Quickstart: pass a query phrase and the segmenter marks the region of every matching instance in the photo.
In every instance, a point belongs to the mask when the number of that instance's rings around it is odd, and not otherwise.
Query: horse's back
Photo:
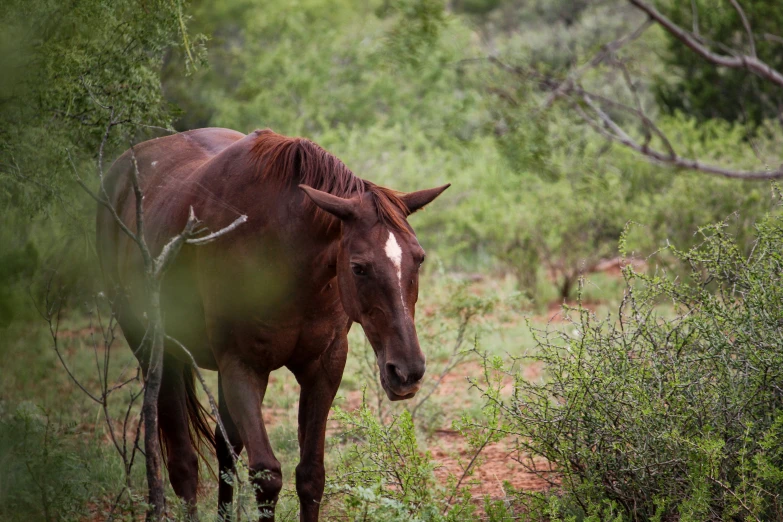
[[[187,219],[189,207],[210,192],[198,183],[199,172],[229,147],[247,136],[241,133],[227,129],[205,128],[154,139],[136,145],[124,153],[112,164],[104,179],[105,196],[129,229],[136,231],[135,200],[131,182],[134,170],[138,169],[139,180],[144,196],[145,237],[153,254],[157,254],[166,242],[181,231]],[[139,342],[145,328],[140,318],[143,314],[143,267],[138,246],[121,231],[110,211],[99,204],[96,226],[96,244],[107,293],[115,302],[118,318],[129,343],[133,345]],[[167,330],[190,346],[204,367],[214,366],[209,352],[192,345],[206,340],[202,323],[203,313],[196,282],[188,266],[188,254],[183,252],[167,274],[162,298],[167,312]]]

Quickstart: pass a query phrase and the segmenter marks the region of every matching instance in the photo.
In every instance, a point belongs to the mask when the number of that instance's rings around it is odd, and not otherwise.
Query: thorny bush
[[[532,359],[543,362],[547,371],[541,380],[527,381],[515,370],[522,359],[511,366],[485,356],[487,371],[514,377],[513,393],[504,395],[490,381],[475,384],[485,392],[486,401],[504,414],[503,432],[515,437],[520,461],[554,486],[547,493],[519,494],[521,509],[534,519],[579,520],[783,520],[783,280],[783,219],[771,216],[755,224],[756,239],[749,254],[743,253],[724,222],[700,229],[703,242],[688,251],[671,251],[692,269],[688,278],[679,280],[662,273],[647,275],[625,268],[626,292],[616,317],[601,320],[582,306],[570,310],[574,320],[565,327],[535,331],[538,351]],[[538,467],[532,457],[544,457],[549,463]]]

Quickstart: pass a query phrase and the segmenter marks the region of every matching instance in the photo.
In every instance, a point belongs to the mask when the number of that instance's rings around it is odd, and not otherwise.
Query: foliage
[[[458,60],[457,45],[468,37],[467,32],[444,19],[442,2],[416,1],[396,3],[386,9],[367,9],[368,5],[345,1],[301,0],[296,2],[267,2],[232,5],[243,8],[241,21],[212,16],[223,12],[227,2],[202,7],[202,19],[213,23],[206,28],[222,36],[215,46],[220,57],[228,56],[231,70],[209,70],[194,76],[198,81],[207,84],[207,93],[194,92],[179,84],[182,78],[171,78],[166,84],[191,107],[190,96],[199,97],[198,103],[210,108],[210,124],[230,127],[245,131],[267,126],[285,134],[320,138],[325,131],[358,128],[366,130],[376,124],[387,128],[407,124],[411,119],[427,122],[430,138],[443,140],[461,128],[476,95],[443,96],[460,88],[458,74],[448,63]],[[451,27],[444,40],[441,27]]]
[[[186,79],[167,73],[166,90],[190,112],[179,125],[214,125],[246,130],[265,126],[287,134],[304,134],[340,157],[357,175],[403,191],[450,182],[453,187],[437,202],[437,211],[419,213],[411,218],[423,245],[440,258],[449,271],[511,271],[527,296],[540,306],[553,295],[572,299],[576,280],[603,259],[616,256],[616,245],[626,221],[647,225],[646,233],[630,237],[633,250],[652,251],[671,241],[686,246],[701,223],[722,219],[739,209],[751,221],[770,209],[770,196],[757,186],[721,180],[685,178],[646,163],[592,133],[567,110],[539,111],[548,89],[534,78],[522,78],[475,57],[497,52],[512,64],[533,67],[542,73],[558,75],[591,57],[598,47],[639,21],[637,11],[621,2],[572,8],[563,21],[561,4],[503,2],[486,8],[477,29],[466,16],[445,13],[440,2],[364,3],[313,0],[268,4],[226,0],[197,6],[196,29],[215,35],[210,47],[215,66]],[[738,145],[747,130],[743,127],[701,123],[685,114],[676,114],[664,123],[672,134],[701,147],[702,157],[743,165],[754,160]],[[663,70],[657,55],[666,44],[661,35],[653,35],[634,57],[634,67],[654,73]],[[639,86],[646,103],[655,103],[652,87]],[[619,96],[619,86],[607,85],[598,90],[608,96]],[[770,143],[779,143],[779,130],[772,129]],[[503,21],[518,24],[506,34]],[[765,159],[774,162],[774,146]]]
[[[134,0],[106,3],[96,0],[71,5],[49,0],[13,1],[4,6],[0,20],[0,53],[3,71],[11,71],[0,84],[0,201],[35,209],[45,208],[74,174],[67,153],[77,162],[85,158],[97,158],[100,144],[110,119],[130,125],[168,125],[169,110],[160,87],[160,68],[165,50],[181,43],[195,61],[199,56],[183,32],[185,16],[182,3],[160,0],[143,5]]]
[[[336,407],[334,418],[345,426],[342,436],[359,442],[351,445],[344,453],[344,457],[336,471],[338,485],[347,487],[346,491],[367,502],[387,499],[394,502],[380,504],[397,507],[406,504],[417,510],[432,501],[432,489],[434,485],[432,466],[427,455],[419,452],[415,429],[410,415],[407,411],[392,420],[389,426],[383,425],[374,412],[365,404],[358,411],[348,413]],[[363,509],[363,504],[351,501],[345,507]]]
[[[665,273],[647,276],[626,268],[627,288],[617,319],[601,321],[583,307],[572,310],[578,318],[563,331],[540,330],[537,336],[538,352],[533,358],[546,364],[546,380],[530,383],[517,374],[512,397],[500,397],[490,386],[486,398],[506,415],[503,431],[516,437],[520,451],[548,459],[546,469],[529,464],[541,477],[559,476],[559,496],[533,495],[525,499],[536,514],[553,508],[558,517],[585,516],[605,511],[620,520],[780,519],[783,508],[779,493],[783,488],[783,456],[779,449],[783,440],[783,352],[781,256],[783,249],[783,219],[771,216],[756,223],[752,253],[746,254],[723,222],[700,229],[701,244],[689,250],[670,251],[692,269],[689,280],[674,280]],[[662,303],[670,303],[671,309],[660,308]]]

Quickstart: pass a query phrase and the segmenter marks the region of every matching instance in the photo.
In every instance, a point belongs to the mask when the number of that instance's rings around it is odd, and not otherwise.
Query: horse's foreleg
[[[261,412],[261,408],[268,381],[268,373],[261,374],[240,361],[221,361],[220,372],[223,381],[223,391],[228,412],[235,423],[241,439],[247,451],[250,471],[253,476],[253,484],[256,489],[256,498],[265,521],[274,519],[274,510],[282,484],[282,476],[280,463],[275,457],[265,428]]]
[[[233,484],[223,478],[235,474],[235,467],[231,447],[236,455],[242,452],[243,446],[239,432],[228,410],[223,390],[223,376],[219,374],[218,378],[219,395],[218,402],[219,414],[229,440],[226,440],[220,427],[216,426],[215,432],[216,448],[219,470],[218,510],[219,518],[226,520],[230,519],[233,497]]]
[[[291,369],[301,386],[299,409],[299,426],[300,462],[296,469],[296,487],[300,502],[300,520],[304,522],[317,522],[325,484],[324,453],[325,432],[328,413],[340,383],[348,350],[347,339],[343,337],[335,341],[322,357],[303,368]]]

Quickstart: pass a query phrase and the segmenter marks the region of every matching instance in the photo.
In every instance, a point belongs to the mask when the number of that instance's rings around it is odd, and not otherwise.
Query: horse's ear
[[[410,214],[411,214],[424,207],[436,198],[450,186],[450,184],[443,185],[444,186],[407,193],[401,196],[402,201],[406,204]]]
[[[344,221],[350,220],[356,217],[355,202],[354,200],[338,197],[323,191],[318,190],[303,184],[298,185],[313,202],[317,206],[327,212]]]

